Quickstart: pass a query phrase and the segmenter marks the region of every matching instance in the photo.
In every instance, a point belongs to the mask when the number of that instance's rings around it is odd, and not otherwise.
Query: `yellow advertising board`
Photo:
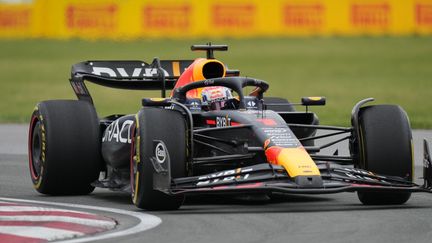
[[[13,37],[25,37],[32,36],[36,30],[35,24],[37,16],[35,16],[34,6],[31,4],[21,4],[17,5],[13,4],[0,4],[0,36]]]
[[[255,0],[124,0],[120,1],[112,0],[34,0],[33,2],[22,4],[0,3],[0,37],[17,37],[80,38],[93,39],[97,38],[122,39],[157,37],[180,38],[203,37],[279,37],[283,36],[380,35],[393,35],[432,34],[432,0],[271,0],[267,1]]]

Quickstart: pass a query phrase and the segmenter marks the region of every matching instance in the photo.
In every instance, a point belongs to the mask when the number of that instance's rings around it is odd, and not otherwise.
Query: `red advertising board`
[[[237,29],[235,28],[248,29],[255,27],[256,6],[252,4],[246,3],[231,4],[215,4],[211,6],[211,10],[210,12],[212,16],[211,21],[213,26],[221,28],[230,28]]]
[[[83,5],[74,5],[72,4],[67,6],[65,15],[66,19],[66,25],[68,29],[73,30],[82,30],[105,31],[114,30],[117,25],[117,18],[118,6],[114,4],[110,4],[90,5],[91,6]]]
[[[142,17],[143,23],[145,29],[184,30],[188,29],[191,25],[191,17],[192,7],[190,4],[170,5],[165,5],[149,4],[143,7],[142,13]]]
[[[324,25],[325,10],[325,6],[321,3],[314,4],[286,4],[283,8],[283,22],[284,26],[288,27],[301,28],[320,28]]]
[[[351,22],[354,27],[363,28],[388,28],[390,25],[390,20],[391,8],[390,4],[386,2],[380,3],[366,3],[364,4],[360,3],[356,3],[351,5]]]

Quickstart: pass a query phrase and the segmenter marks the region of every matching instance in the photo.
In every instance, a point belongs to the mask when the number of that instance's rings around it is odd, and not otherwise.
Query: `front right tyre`
[[[144,107],[137,113],[135,121],[134,133],[131,149],[131,174],[132,202],[139,208],[150,210],[174,210],[179,208],[182,204],[184,200],[184,196],[178,195],[172,195],[167,192],[163,192],[155,188],[155,182],[154,178],[156,171],[154,166],[160,166],[167,167],[170,171],[171,178],[186,177],[186,133],[187,129],[185,120],[183,116],[179,111],[148,107]]]

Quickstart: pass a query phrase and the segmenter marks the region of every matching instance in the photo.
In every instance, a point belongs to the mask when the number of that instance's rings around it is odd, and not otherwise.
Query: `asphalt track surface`
[[[219,242],[355,242],[432,242],[432,194],[417,193],[413,195],[407,204],[400,206],[362,206],[354,193],[345,193],[329,195],[303,196],[290,196],[284,195],[272,200],[261,198],[222,198],[216,197],[188,198],[180,210],[176,211],[148,212],[137,209],[132,205],[129,194],[97,189],[94,193],[86,196],[74,196],[50,197],[38,194],[32,188],[27,165],[27,125],[0,125],[0,197],[60,203],[70,203],[90,206],[82,211],[96,212],[116,219],[119,224],[112,233],[121,232],[137,225],[140,221],[135,217],[113,212],[100,212],[90,209],[94,207],[103,207],[128,211],[135,215],[152,214],[163,221],[156,227],[130,235],[102,240],[99,242],[204,242],[208,243]],[[426,138],[432,142],[432,131],[413,131],[416,163],[416,177],[421,177],[422,139]],[[342,154],[347,151],[339,150]]]

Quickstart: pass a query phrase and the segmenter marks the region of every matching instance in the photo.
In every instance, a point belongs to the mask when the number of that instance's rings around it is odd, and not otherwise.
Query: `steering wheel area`
[[[239,97],[239,109],[245,109],[246,106],[243,92],[243,88],[247,86],[252,86],[257,88],[250,94],[256,96],[260,101],[263,97],[263,93],[266,92],[269,87],[268,83],[262,80],[252,78],[242,77],[224,77],[222,78],[217,78],[200,81],[193,82],[178,88],[174,90],[172,98],[177,99],[180,103],[184,103],[187,100],[186,95],[188,91],[200,88],[215,86],[221,86],[226,87],[231,89],[237,93]]]

